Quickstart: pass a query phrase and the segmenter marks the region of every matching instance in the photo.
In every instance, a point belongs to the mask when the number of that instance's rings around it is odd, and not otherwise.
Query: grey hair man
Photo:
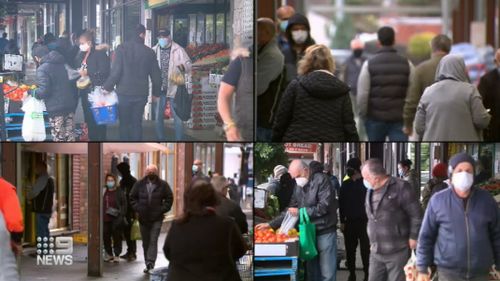
[[[227,198],[228,189],[230,185],[230,183],[225,177],[221,176],[215,176],[211,179],[211,183],[215,190],[218,194],[219,201],[219,205],[216,206],[216,214],[220,216],[229,217],[233,218],[235,222],[238,226],[241,233],[248,233],[248,224],[246,218],[246,216],[239,205],[233,201]]]

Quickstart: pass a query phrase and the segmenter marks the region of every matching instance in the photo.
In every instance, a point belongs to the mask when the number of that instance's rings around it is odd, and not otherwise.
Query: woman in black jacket
[[[103,199],[104,209],[103,220],[103,234],[104,246],[106,254],[104,261],[107,262],[114,262],[118,264],[122,250],[122,239],[124,226],[126,225],[125,216],[127,212],[127,203],[125,194],[122,189],[118,186],[118,182],[116,176],[112,174],[107,174],[105,178],[106,179],[104,196]]]
[[[169,232],[163,249],[166,257],[169,261],[168,281],[240,281],[241,279],[238,272],[235,261],[244,255],[246,247],[240,232],[233,219],[216,215],[215,207],[218,203],[217,195],[212,185],[204,181],[196,181],[184,194],[184,215],[179,219],[173,222]]]
[[[274,123],[272,141],[287,141],[358,141],[358,136],[349,95],[350,88],[343,82],[334,76],[335,65],[329,49],[323,45],[313,45],[307,49],[304,57],[299,63],[299,77],[291,82],[285,91],[280,103]]]
[[[84,117],[88,127],[89,141],[104,141],[106,138],[106,125],[97,125],[97,124],[92,114],[90,102],[88,100],[89,93],[97,86],[102,86],[108,77],[110,72],[110,60],[107,54],[107,45],[100,45],[96,46],[93,31],[86,31],[79,37],[80,49],[77,60],[77,65],[80,66],[80,75],[89,77],[92,85],[85,89],[79,91],[79,96],[81,97],[81,101],[84,113]]]

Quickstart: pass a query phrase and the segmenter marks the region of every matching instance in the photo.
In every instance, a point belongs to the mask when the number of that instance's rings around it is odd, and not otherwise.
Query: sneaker
[[[147,264],[147,266],[144,270],[143,272],[147,274],[151,274],[154,269],[154,266],[151,264]]]
[[[104,262],[113,262],[114,258],[114,257],[107,254],[105,254],[104,258]]]
[[[130,262],[135,261],[137,258],[135,254],[129,254],[127,258],[127,261]]]
[[[120,257],[119,256],[115,256],[113,259],[113,263],[119,263],[120,261]]]
[[[119,257],[123,259],[128,259],[130,255],[128,254],[130,253],[127,253],[121,256]]]

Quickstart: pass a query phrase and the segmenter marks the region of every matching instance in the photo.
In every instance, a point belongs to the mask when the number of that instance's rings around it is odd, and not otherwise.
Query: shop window
[[[199,45],[201,45],[205,43],[205,19],[204,15],[199,15],[201,14],[197,15],[197,21],[196,30],[197,28],[196,35],[196,43]]]
[[[218,13],[216,19],[216,43],[224,43],[225,32],[225,17],[223,13]]]
[[[191,45],[196,45],[196,16],[195,14],[191,14],[190,16],[189,14],[189,37],[188,44]]]
[[[210,172],[215,172],[215,144],[211,143],[198,143],[194,144],[194,159],[198,159],[202,161],[203,163],[203,174],[208,175],[210,170]]]
[[[68,155],[54,154],[47,154],[47,158],[46,160],[49,174],[55,181],[54,206],[54,211],[49,223],[49,228],[53,231],[65,230],[69,227],[70,209],[71,211],[70,202],[70,193],[72,180],[71,177],[70,160]]]
[[[206,38],[205,43],[209,44],[213,44],[214,42],[215,37],[214,30],[214,15],[206,15]]]
[[[181,18],[176,18],[174,21],[173,40],[177,43],[182,47],[187,47],[189,36],[189,28],[188,24],[189,24],[188,18],[183,17]]]
[[[129,1],[125,4],[124,5],[123,9],[124,17],[124,31],[123,35],[124,37],[124,41],[128,40],[131,36],[131,31],[135,30],[136,25],[140,23],[141,16],[140,14],[140,10],[141,10],[139,1]]]

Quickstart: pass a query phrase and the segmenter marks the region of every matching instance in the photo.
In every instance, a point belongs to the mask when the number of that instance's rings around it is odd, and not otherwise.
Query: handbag
[[[140,240],[142,239],[140,231],[140,227],[139,222],[137,219],[134,219],[131,228],[131,240]]]
[[[120,211],[117,209],[112,207],[108,207],[110,208],[107,208],[106,213],[107,214],[114,217],[118,217],[120,215]]]
[[[191,117],[192,97],[193,96],[189,94],[185,84],[184,83],[177,86],[176,94],[174,100],[174,106],[175,114],[183,121],[188,121]],[[181,64],[178,68],[184,78],[185,73],[184,68]]]
[[[299,237],[300,252],[299,255],[301,259],[306,260],[310,260],[317,256],[318,254],[316,247],[316,226],[310,222],[310,219],[305,208],[300,208],[299,211],[300,212]]]
[[[77,80],[76,85],[78,89],[82,90],[87,88],[90,87],[91,83],[89,76],[82,76]],[[82,62],[82,68],[80,69],[86,69],[87,59],[90,53],[91,52],[87,52]]]

